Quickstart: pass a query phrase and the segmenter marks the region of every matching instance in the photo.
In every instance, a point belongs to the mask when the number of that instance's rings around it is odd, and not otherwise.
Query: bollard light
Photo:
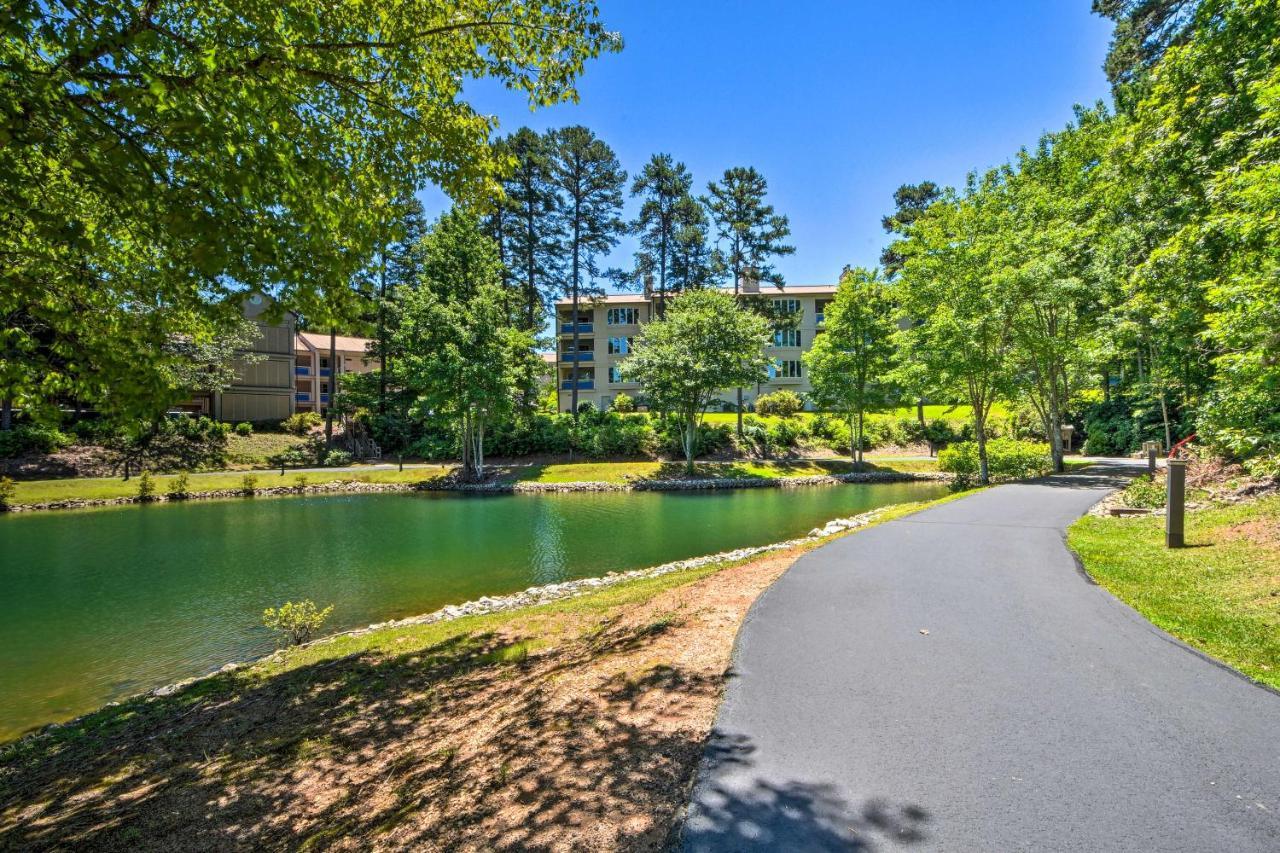
[[[1166,474],[1167,485],[1166,508],[1166,547],[1171,548],[1180,548],[1185,546],[1184,526],[1185,514],[1185,490],[1186,460],[1171,459],[1167,461]]]

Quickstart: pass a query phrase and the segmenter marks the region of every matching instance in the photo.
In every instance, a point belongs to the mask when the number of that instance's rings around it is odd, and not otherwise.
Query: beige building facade
[[[303,331],[297,333],[293,359],[294,403],[296,411],[313,411],[323,415],[328,406],[338,377],[347,373],[366,373],[378,368],[377,358],[370,358],[366,352],[371,339],[344,335],[335,335],[335,351],[331,357],[329,334]]]
[[[578,365],[578,401],[608,410],[619,393],[643,399],[643,387],[623,380],[619,367],[641,333],[643,325],[653,319],[655,300],[642,294],[613,294],[592,301],[580,300],[578,316],[573,316],[572,300],[559,300],[556,305],[556,379],[560,412],[572,408],[573,368]],[[811,388],[801,355],[811,347],[816,336],[822,333],[825,307],[834,299],[836,285],[797,286],[743,290],[743,295],[772,300],[779,311],[798,317],[794,328],[776,329],[766,352],[770,360],[769,379],[743,391],[744,406],[750,408],[760,394],[786,389],[806,397]],[[736,403],[736,389],[724,389],[719,399],[724,406]],[[573,345],[575,326],[579,343]]]

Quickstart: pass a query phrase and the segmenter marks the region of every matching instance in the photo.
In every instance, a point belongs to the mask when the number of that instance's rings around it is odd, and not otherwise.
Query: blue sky
[[[654,152],[668,152],[691,168],[699,193],[728,166],[753,165],[767,177],[774,206],[790,218],[796,252],[777,264],[790,284],[832,283],[845,263],[873,265],[885,240],[879,220],[892,206],[892,191],[902,183],[930,179],[942,184],[959,184],[969,170],[1005,161],[1020,147],[1069,122],[1073,105],[1108,98],[1108,87],[1101,66],[1110,34],[1110,23],[1090,14],[1090,0],[926,0],[825,2],[746,0],[600,0],[603,21],[625,38],[625,50],[590,63],[579,85],[581,101],[531,113],[521,98],[489,83],[472,87],[470,99],[480,111],[498,116],[504,133],[525,125],[538,129],[584,123],[614,148],[625,170],[634,174]],[[432,215],[444,209],[448,200],[435,190],[422,197]],[[634,246],[628,237],[609,261],[628,265]],[[628,199],[627,215],[633,215],[637,204]]]

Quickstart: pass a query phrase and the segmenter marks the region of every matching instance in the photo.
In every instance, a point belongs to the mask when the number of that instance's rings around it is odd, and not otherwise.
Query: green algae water
[[[588,493],[488,496],[386,494],[216,501],[0,516],[0,742],[46,723],[69,719],[111,701],[271,651],[274,639],[260,624],[263,608],[304,598],[335,607],[326,632],[427,612],[485,595],[503,595],[537,585],[650,566],[678,559],[792,538],[828,520],[881,506],[941,496],[947,488],[935,482],[677,493]]]

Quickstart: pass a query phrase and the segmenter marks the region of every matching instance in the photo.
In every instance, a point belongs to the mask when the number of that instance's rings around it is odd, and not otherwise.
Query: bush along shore
[[[516,593],[500,596],[486,596],[456,605],[448,605],[430,613],[377,623],[328,635],[294,647],[297,650],[321,647],[344,637],[357,637],[382,631],[438,623],[465,617],[480,616],[567,600],[622,583],[651,579],[683,571],[731,565],[771,553],[815,545],[830,537],[857,530],[875,522],[887,513],[899,514],[905,505],[890,505],[849,517],[833,519],[820,528],[814,528],[804,536],[765,545],[747,547],[674,561],[651,567],[531,587]],[[213,671],[159,687],[139,695],[148,698],[167,697],[203,680],[265,662],[281,662],[289,651],[281,649],[257,659],[243,662],[230,662]],[[83,717],[60,723],[52,723],[26,737],[37,737],[43,733],[77,725]],[[104,707],[112,707],[135,700],[128,698],[109,703]]]
[[[914,481],[950,481],[952,474],[937,472],[872,471],[842,474],[789,477],[658,479],[639,479],[627,482],[586,481],[560,483],[550,482],[491,481],[478,483],[466,482],[451,475],[414,482],[379,483],[356,480],[337,480],[317,484],[223,489],[175,494],[161,493],[94,499],[68,499],[35,503],[0,504],[0,511],[16,512],[88,508],[135,504],[146,504],[211,499],[312,495],[343,493],[373,493],[430,491],[498,494],[591,492],[714,490],[753,488],[784,488],[857,483],[880,483]]]

